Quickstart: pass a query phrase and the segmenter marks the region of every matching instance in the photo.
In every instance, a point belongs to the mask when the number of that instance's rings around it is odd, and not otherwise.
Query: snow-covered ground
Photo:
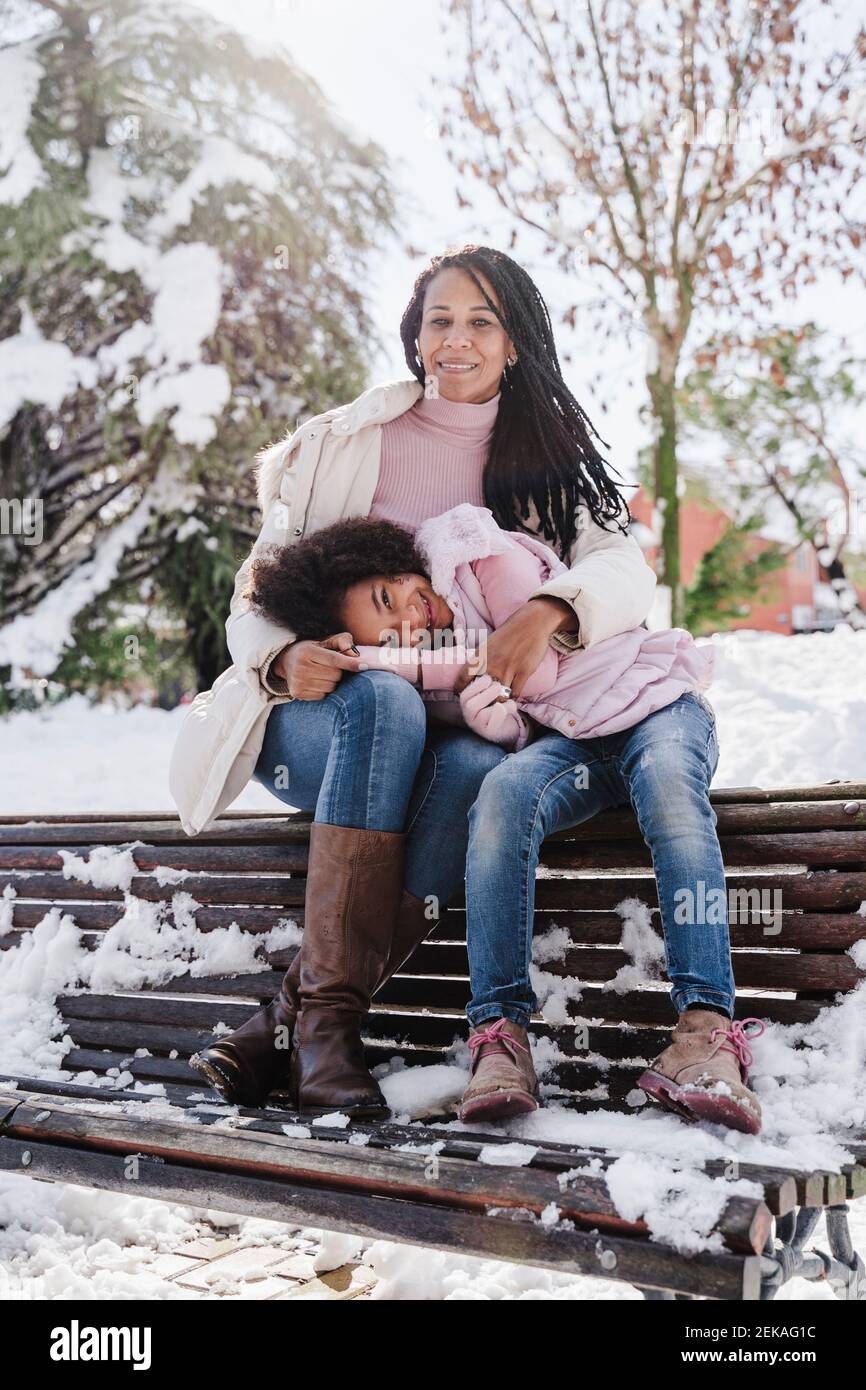
[[[551,1105],[510,1125],[509,1160],[526,1163],[544,1137],[609,1147],[620,1155],[608,1174],[611,1196],[624,1216],[643,1215],[656,1236],[674,1237],[685,1248],[705,1248],[719,1200],[751,1185],[710,1183],[693,1165],[712,1157],[835,1165],[841,1151],[818,1133],[823,1118],[845,1114],[853,1124],[866,1125],[866,990],[824,1014],[821,1033],[771,1027],[756,1045],[755,1085],[765,1109],[764,1131],[757,1139],[686,1126],[659,1111],[575,1116]],[[716,637],[716,682],[709,693],[718,713],[721,760],[715,784],[776,786],[847,778],[866,781],[866,635],[844,630],[802,638],[746,633]],[[0,1177],[0,1298],[186,1298],[195,1295],[170,1280],[161,1258],[208,1229],[193,1209],[120,1195],[32,1183],[16,1174]],[[0,722],[0,813],[173,809],[165,781],[168,757],[183,711],[95,709],[77,698],[36,714],[21,714]],[[236,1230],[241,1244],[285,1252],[311,1252],[320,1271],[357,1258],[374,1270],[374,1298],[630,1299],[639,1295],[629,1286],[310,1231],[209,1213],[210,1220]],[[62,1075],[63,1050],[52,1026],[54,993],[86,968],[73,921],[59,915],[31,935],[30,947],[5,952],[0,967],[0,1071],[12,1070],[18,1047],[47,1074]],[[172,932],[197,974],[208,972],[207,955],[237,969],[256,969],[245,942],[226,933],[197,933],[192,905],[179,883],[171,910],[129,899],[127,918],[85,962],[103,988],[165,978],[173,970],[165,949]],[[383,1088],[394,1113],[409,1121],[457,1099],[465,1076],[459,1047],[450,1065],[415,1072],[397,1065],[380,1069]],[[113,851],[97,864],[69,855],[66,870],[74,877],[113,875],[119,887],[128,887],[129,857]],[[623,913],[634,971],[656,969],[644,923],[634,909]],[[547,937],[535,987],[544,1010],[561,1007],[562,979],[542,971],[556,943]],[[832,1298],[829,1288],[795,1280],[782,1291],[781,1298]],[[852,1205],[852,1228],[856,1246],[866,1255],[866,1200]],[[237,806],[277,809],[278,803],[254,783]],[[215,1291],[237,1299],[255,1295],[241,1274]],[[537,1064],[551,1060],[539,1046]]]
[[[717,713],[721,757],[714,785],[803,785],[839,778],[866,780],[866,634],[839,627],[834,632],[795,637],[747,632],[719,635],[711,639],[716,650],[716,678],[708,693]],[[75,696],[42,712],[19,714],[0,722],[0,814],[105,810],[142,811],[174,810],[166,781],[169,757],[185,708],[168,711],[140,706],[129,710],[89,705],[83,697]],[[234,805],[239,809],[278,809],[281,803],[256,782],[251,782]]]

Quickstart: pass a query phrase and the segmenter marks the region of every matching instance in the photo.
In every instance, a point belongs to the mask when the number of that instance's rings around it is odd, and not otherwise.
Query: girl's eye
[[[386,608],[391,608],[390,602],[388,598],[387,591],[383,588],[381,595],[383,603]]]
[[[477,319],[473,321],[474,325],[481,327],[490,326],[490,321],[481,319]],[[438,318],[431,321],[436,326],[447,324],[449,320],[442,318]]]

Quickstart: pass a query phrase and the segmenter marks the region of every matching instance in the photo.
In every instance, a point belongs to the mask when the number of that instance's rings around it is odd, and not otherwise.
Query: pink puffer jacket
[[[461,504],[419,526],[414,539],[428,563],[432,587],[452,608],[455,646],[413,654],[403,670],[393,651],[380,650],[375,662],[406,676],[420,663],[424,698],[452,705],[450,711],[438,703],[437,710],[447,719],[463,720],[452,688],[468,649],[475,649],[550,578],[566,568],[552,550],[533,537],[500,529],[489,509]],[[689,691],[703,691],[711,684],[715,651],[708,645],[697,646],[688,631],[678,628],[653,631],[638,627],[566,655],[551,647],[516,699],[516,707],[542,724],[572,738],[601,736],[626,730]],[[364,654],[373,659],[376,649],[362,648]]]

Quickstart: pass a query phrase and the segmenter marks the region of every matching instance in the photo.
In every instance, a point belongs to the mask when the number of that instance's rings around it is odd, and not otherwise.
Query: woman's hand
[[[368,668],[360,656],[349,654],[356,650],[352,634],[343,631],[320,641],[308,640],[291,643],[282,651],[272,664],[271,671],[285,681],[290,695],[300,700],[318,700],[330,693],[338,685],[344,671],[354,672]]]
[[[530,599],[490,635],[480,653],[481,662],[469,662],[457,676],[454,689],[459,694],[480,671],[489,673],[494,679],[510,688],[513,696],[517,697],[546,655],[552,633],[568,625],[569,616],[573,621],[572,626],[576,626],[576,617],[564,600],[543,598]]]

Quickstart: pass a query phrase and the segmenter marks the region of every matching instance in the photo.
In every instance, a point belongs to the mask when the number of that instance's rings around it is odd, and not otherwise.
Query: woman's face
[[[500,388],[500,379],[508,357],[517,355],[513,343],[485,302],[477,286],[466,272],[456,267],[448,267],[438,272],[427,285],[418,340],[425,378],[435,378],[440,396],[453,401],[479,404],[492,399]],[[486,278],[479,273],[479,279],[491,300],[501,312],[502,306]]]
[[[413,646],[422,643],[426,632],[432,637],[435,631],[449,627],[453,620],[453,613],[443,599],[433,591],[428,580],[423,576],[415,574],[403,574],[395,576],[375,576],[359,581],[347,590],[340,614],[345,627],[359,645],[384,645],[388,643],[388,634],[395,632],[398,646]]]

